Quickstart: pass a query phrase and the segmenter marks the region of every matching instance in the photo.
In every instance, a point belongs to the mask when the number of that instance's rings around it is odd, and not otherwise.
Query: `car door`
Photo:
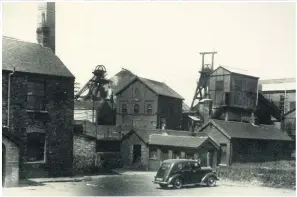
[[[192,183],[191,179],[192,169],[191,171],[191,166],[190,162],[185,162],[184,164],[183,162],[182,168],[182,172],[184,179],[184,184],[190,184]]]
[[[200,183],[203,176],[204,175],[201,169],[201,167],[199,163],[197,162],[192,162],[191,165],[191,179],[192,183]]]

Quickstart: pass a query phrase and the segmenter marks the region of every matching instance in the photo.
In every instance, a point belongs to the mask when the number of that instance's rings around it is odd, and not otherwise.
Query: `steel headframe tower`
[[[209,94],[208,90],[209,86],[209,78],[210,74],[213,70],[214,64],[214,55],[218,53],[216,52],[201,52],[200,55],[202,55],[202,68],[200,72],[199,70],[200,76],[200,77],[198,81],[197,80],[197,85],[192,102],[191,106],[191,110],[193,109],[195,101],[198,100],[198,103],[201,99],[205,98],[209,98]],[[211,55],[211,64],[205,64],[205,55]]]

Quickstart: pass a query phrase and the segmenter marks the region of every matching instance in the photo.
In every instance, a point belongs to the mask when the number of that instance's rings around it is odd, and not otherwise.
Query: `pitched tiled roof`
[[[6,37],[2,37],[2,70],[14,71],[14,67],[16,71],[23,72],[41,74],[59,76],[69,77],[74,78],[72,74],[58,57],[54,54],[50,48],[43,47],[38,44],[26,42]]]
[[[152,129],[131,129],[130,132],[126,133],[123,138],[124,139],[125,139],[131,135],[131,134],[136,133],[141,139],[142,140],[146,143],[150,142],[149,141],[149,136],[152,134],[160,134],[167,133],[168,135],[179,136],[190,136],[191,134],[192,133],[188,131],[170,130]]]
[[[150,89],[158,95],[166,96],[180,99],[185,99],[164,83],[148,79],[136,76],[134,78],[130,79],[119,89],[118,88],[114,95],[117,95],[124,90],[133,82],[136,80],[138,80],[140,81]]]
[[[203,144],[203,143],[209,139],[208,137],[204,136],[200,137],[186,136],[179,136],[167,135],[155,134],[151,134],[149,138],[149,144],[154,145],[172,146],[177,147],[182,147],[197,148]]]
[[[274,126],[272,125],[261,125],[255,126],[250,123],[239,122],[218,120],[212,119],[211,122],[223,133],[229,138],[255,139],[268,140],[277,140],[290,141],[292,140],[286,133],[281,131]]]
[[[126,69],[122,69],[122,70],[112,77],[110,78],[111,84],[111,88],[113,92],[116,92],[123,88],[131,79],[134,79],[135,75],[130,71]]]

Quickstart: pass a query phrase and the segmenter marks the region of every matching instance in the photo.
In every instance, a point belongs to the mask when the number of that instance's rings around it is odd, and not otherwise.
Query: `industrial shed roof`
[[[53,52],[50,48],[43,47],[39,44],[22,41],[12,38],[6,37],[2,37],[2,70],[13,71],[15,67],[15,71],[30,73],[49,75],[58,76],[69,77],[74,78],[73,74],[71,73],[63,63]]]
[[[292,141],[292,140],[286,133],[281,131],[274,126],[272,125],[257,125],[255,126],[250,123],[239,122],[233,121],[227,121],[211,119],[209,123],[211,123],[221,131],[224,135],[230,139],[233,138],[250,139],[271,140]],[[201,132],[205,126],[200,130]]]
[[[169,135],[155,134],[151,134],[149,137],[149,144],[152,145],[170,146],[177,147],[197,148],[201,146],[205,143],[209,141],[216,147],[218,148],[219,146],[207,136],[177,136]]]

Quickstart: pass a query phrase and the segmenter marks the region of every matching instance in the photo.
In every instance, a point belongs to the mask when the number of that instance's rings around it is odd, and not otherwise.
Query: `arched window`
[[[152,105],[151,104],[147,104],[147,114],[152,114]]]
[[[140,96],[140,92],[138,88],[135,88],[134,93],[136,98],[139,98]]]
[[[140,105],[136,104],[134,106],[134,113],[139,113],[139,106]]]

